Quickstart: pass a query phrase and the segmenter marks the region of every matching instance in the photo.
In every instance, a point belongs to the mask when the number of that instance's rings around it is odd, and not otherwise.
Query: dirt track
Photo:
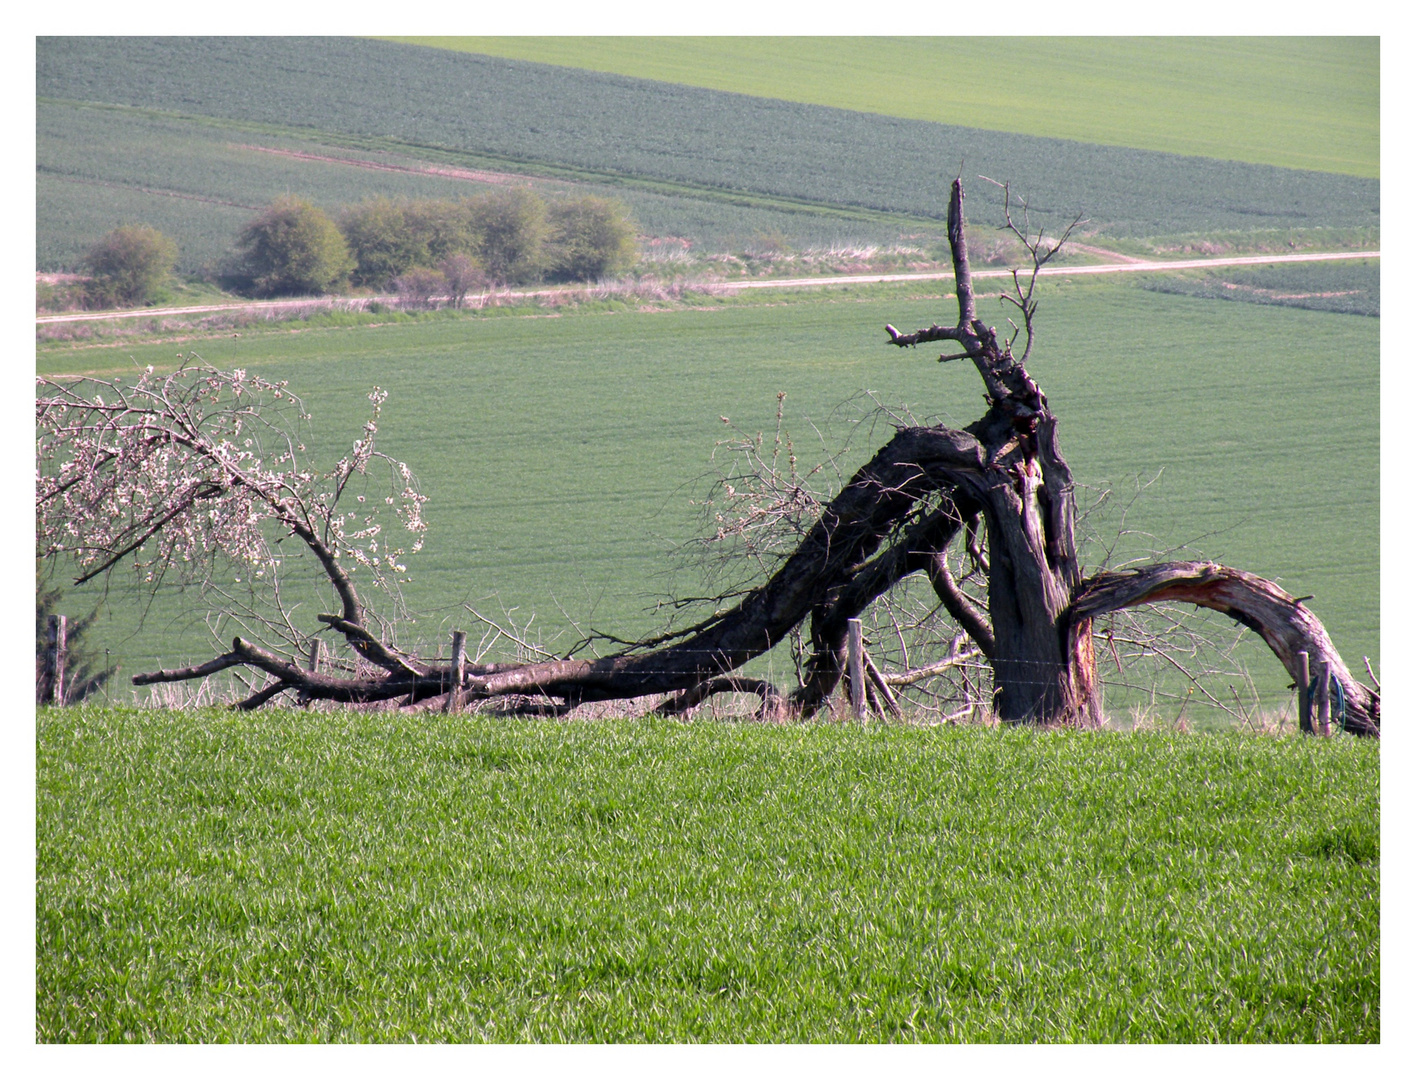
[[[1150,273],[1223,267],[1380,258],[1380,251],[1305,253],[1157,261],[1134,261],[1073,266],[1043,267],[1041,276],[1070,276],[1141,272]],[[331,297],[273,301],[261,301],[116,311],[70,313],[36,316],[36,324],[161,317],[224,311],[270,311],[316,307],[331,309],[358,310],[375,301],[392,303],[396,296],[352,298]],[[952,280],[952,272],[865,274],[712,282],[702,282],[721,292],[754,289],[827,287],[835,285]],[[538,290],[512,290],[501,295],[528,297],[585,291],[587,286],[565,286]],[[974,279],[1007,278],[1011,270],[974,270]]]

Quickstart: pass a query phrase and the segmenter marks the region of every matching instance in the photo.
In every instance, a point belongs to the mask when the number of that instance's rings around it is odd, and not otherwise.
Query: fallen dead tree
[[[151,583],[170,573],[202,576],[216,557],[240,559],[272,580],[292,545],[314,560],[339,610],[316,617],[352,651],[352,663],[317,671],[299,659],[307,635],[277,603],[274,615],[249,614],[248,624],[279,645],[237,635],[229,650],[199,665],[136,675],[136,685],[188,681],[233,668],[259,672],[267,681],[238,704],[251,709],[289,691],[303,701],[415,703],[454,692],[468,703],[515,697],[566,710],[584,703],[664,696],[661,712],[684,713],[718,693],[756,694],[764,716],[810,716],[827,704],[846,676],[847,624],[907,578],[921,574],[960,631],[947,657],[908,671],[868,669],[869,695],[881,708],[894,706],[895,692],[976,656],[987,662],[992,684],[987,703],[1003,722],[1095,726],[1102,718],[1092,623],[1100,617],[1140,605],[1179,601],[1217,610],[1260,634],[1296,681],[1302,653],[1342,689],[1342,725],[1353,734],[1379,734],[1380,695],[1353,679],[1315,615],[1273,583],[1209,563],[1166,563],[1085,577],[1077,553],[1075,483],[1058,443],[1058,420],[1026,366],[1034,338],[1036,276],[1069,236],[1050,242],[1016,227],[1005,188],[1005,222],[1032,255],[1031,273],[1016,273],[1005,299],[1018,313],[1007,339],[978,318],[964,235],[963,186],[955,180],[948,215],[958,320],[909,333],[886,327],[890,343],[904,348],[943,340],[956,349],[939,360],[972,362],[986,389],[985,414],[965,428],[905,425],[829,499],[821,502],[799,540],[760,584],[692,626],[597,657],[553,656],[531,662],[458,664],[418,657],[393,645],[396,618],[371,615],[355,585],[356,573],[394,597],[404,554],[383,526],[388,514],[421,543],[423,500],[407,467],[374,449],[381,392],[371,395],[374,414],[352,453],[323,475],[304,466],[303,446],[282,419],[303,410],[283,385],[198,366],[160,377],[149,371],[133,383],[40,381],[37,510],[40,554],[73,556],[85,581],[132,560]],[[793,634],[802,642],[798,684],[788,693],[739,671]],[[988,591],[985,603],[966,594],[949,568],[948,548],[961,539]],[[381,470],[389,486],[370,487]]]

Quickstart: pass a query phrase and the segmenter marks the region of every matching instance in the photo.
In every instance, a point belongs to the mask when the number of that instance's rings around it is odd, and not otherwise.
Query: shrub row
[[[637,258],[635,226],[622,204],[595,195],[548,203],[528,188],[512,188],[461,199],[394,200],[378,197],[329,215],[305,200],[289,196],[276,200],[246,224],[235,241],[239,256],[222,271],[223,284],[240,292],[261,296],[325,293],[345,284],[435,294],[450,293],[458,305],[468,292],[492,282],[505,285],[543,281],[592,281],[625,271]],[[90,306],[137,305],[151,301],[169,275],[178,256],[175,242],[147,225],[116,228],[90,249],[85,263],[90,275],[85,297]]]
[[[237,242],[244,258],[229,283],[260,295],[324,292],[347,280],[358,286],[385,288],[404,278],[427,280],[435,267],[457,297],[486,281],[516,285],[542,280],[594,280],[627,270],[637,256],[634,225],[623,206],[608,199],[591,196],[549,203],[527,188],[512,188],[463,199],[394,200],[378,197],[340,211],[333,219],[306,201],[288,197],[271,204],[246,226]]]

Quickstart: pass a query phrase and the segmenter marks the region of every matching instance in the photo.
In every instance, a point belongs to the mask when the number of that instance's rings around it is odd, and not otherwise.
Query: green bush
[[[354,261],[353,283],[383,289],[418,267],[438,266],[452,257],[469,258],[483,277],[474,279],[473,288],[489,279],[509,285],[535,282],[546,273],[559,280],[594,280],[626,270],[636,260],[635,226],[621,203],[592,196],[548,205],[531,189],[511,188],[459,200],[439,199],[397,200],[379,196],[347,209],[339,217],[340,228]]]
[[[488,279],[480,264],[470,256],[459,252],[455,252],[446,256],[439,264],[439,269],[452,300],[453,307],[461,308],[465,301],[467,294],[475,289],[485,288]]]
[[[320,294],[346,280],[355,268],[355,262],[339,229],[325,213],[304,200],[288,196],[274,202],[246,225],[238,240],[238,247],[244,254],[244,272],[255,295]]]
[[[549,210],[551,276],[560,278],[591,281],[620,273],[632,266],[637,257],[636,228],[622,204],[605,198],[589,196],[552,204]]]
[[[381,196],[351,208],[339,217],[341,228],[357,264],[353,278],[355,284],[383,287],[414,268],[432,266],[453,255],[473,256],[482,244],[472,200],[431,199],[394,201]]]
[[[121,305],[135,306],[146,302],[167,279],[177,259],[177,247],[173,241],[155,229],[145,225],[117,227],[91,248],[84,261],[91,277],[88,289],[89,302],[98,307]]]
[[[408,227],[426,244],[430,265],[435,264],[451,255],[458,254],[472,256],[477,254],[481,244],[481,237],[476,219],[473,200],[465,198],[459,200],[439,199],[411,200],[406,206],[405,214]]]
[[[546,206],[540,196],[526,188],[511,188],[478,197],[469,203],[472,226],[478,238],[477,255],[489,277],[502,283],[524,283],[537,280],[547,267],[545,246],[548,230]]]
[[[381,287],[412,267],[428,264],[430,257],[426,238],[414,227],[406,204],[379,197],[346,210],[340,217],[340,227],[356,264],[353,276],[354,284]]]
[[[414,308],[430,308],[435,306],[434,297],[445,294],[448,289],[448,284],[443,274],[438,271],[424,267],[415,267],[408,270],[397,278],[393,284],[404,306]]]

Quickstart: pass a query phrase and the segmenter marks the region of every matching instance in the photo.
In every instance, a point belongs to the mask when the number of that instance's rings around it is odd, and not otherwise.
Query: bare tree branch
[[[1348,704],[1343,727],[1351,733],[1376,736],[1380,727],[1380,703],[1378,695],[1353,678],[1337,652],[1321,622],[1303,604],[1271,582],[1239,570],[1205,562],[1173,562],[1099,574],[1083,583],[1071,608],[1069,634],[1089,635],[1091,621],[1102,614],[1141,604],[1180,601],[1217,610],[1259,634],[1296,681],[1299,671],[1298,652],[1307,652],[1314,671],[1320,661],[1329,665],[1333,675],[1341,684]]]

